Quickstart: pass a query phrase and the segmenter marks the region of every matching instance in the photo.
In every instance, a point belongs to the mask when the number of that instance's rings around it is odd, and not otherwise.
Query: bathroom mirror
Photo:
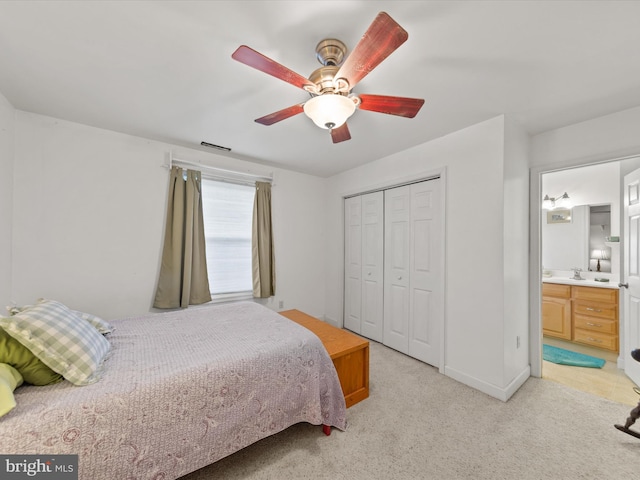
[[[597,272],[602,272],[609,273],[612,271],[611,264],[612,254],[611,247],[607,245],[607,240],[611,235],[611,205],[598,205],[596,206],[590,206],[589,255],[589,270]]]
[[[566,211],[555,214],[554,210],[546,211],[542,216],[541,234],[542,264],[544,270],[560,270],[567,271],[577,267],[585,271],[611,272],[611,248],[606,245],[606,238],[611,235],[611,204],[603,205],[586,205],[574,206],[571,210],[568,218]]]

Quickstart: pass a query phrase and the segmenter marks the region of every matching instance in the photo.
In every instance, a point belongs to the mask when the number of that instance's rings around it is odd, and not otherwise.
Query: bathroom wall
[[[611,221],[608,234],[620,236],[620,183],[621,167],[620,162],[607,162],[599,164],[557,171],[543,174],[541,183],[543,196],[557,197],[567,192],[574,207],[611,204]],[[589,220],[587,210],[577,212],[570,225],[564,224],[547,224],[545,211],[542,212],[541,225],[542,249],[542,265],[545,269],[562,270],[569,270],[573,267],[579,267],[586,271],[593,262],[589,262]],[[611,273],[618,274],[620,270],[620,259],[613,251],[611,262]],[[550,239],[555,247],[552,253],[545,246],[545,237],[549,246]],[[578,235],[577,230],[583,232]]]

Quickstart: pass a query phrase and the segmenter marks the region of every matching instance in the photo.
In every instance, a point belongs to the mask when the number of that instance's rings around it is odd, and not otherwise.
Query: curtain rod
[[[180,159],[174,157],[171,151],[169,153],[169,165],[163,165],[170,170],[175,164],[179,164],[188,166],[192,166],[212,172],[217,172],[223,176],[234,177],[244,177],[248,180],[261,181],[272,183],[273,181],[273,175],[265,176],[267,175],[258,175],[225,169],[206,165],[198,162],[194,162]]]

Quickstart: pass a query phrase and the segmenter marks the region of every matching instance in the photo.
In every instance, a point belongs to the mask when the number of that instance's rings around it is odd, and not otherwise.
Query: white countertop
[[[618,289],[618,280],[614,281],[614,279],[610,279],[609,282],[601,282],[591,279],[577,280],[567,277],[556,276],[548,277],[543,276],[542,279],[543,283],[550,283],[570,285],[596,287],[601,288]]]

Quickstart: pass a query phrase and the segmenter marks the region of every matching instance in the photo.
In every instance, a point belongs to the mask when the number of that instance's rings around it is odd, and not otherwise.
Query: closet
[[[443,206],[441,202],[440,179],[433,179],[356,196],[345,199],[345,280],[344,325],[347,329],[432,365],[439,366],[441,342],[444,319],[443,276],[442,261],[444,257],[443,232]]]

